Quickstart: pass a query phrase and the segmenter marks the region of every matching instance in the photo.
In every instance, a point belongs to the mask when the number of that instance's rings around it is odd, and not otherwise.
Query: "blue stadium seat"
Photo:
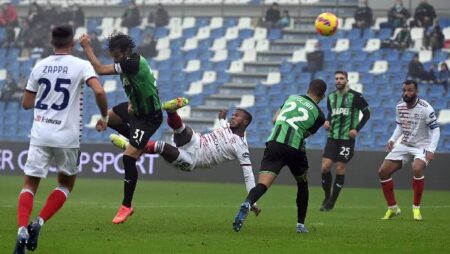
[[[268,39],[271,41],[272,41],[276,40],[281,39],[282,35],[282,33],[281,29],[271,29],[268,35]]]

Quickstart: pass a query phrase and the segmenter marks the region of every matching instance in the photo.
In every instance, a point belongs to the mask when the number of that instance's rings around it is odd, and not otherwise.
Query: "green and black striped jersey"
[[[271,133],[267,141],[275,141],[292,147],[296,149],[303,149],[304,143],[304,139],[313,134],[322,126],[325,120],[325,117],[323,113],[316,103],[306,95],[301,96],[299,95],[291,95],[284,103],[280,110]]]
[[[115,71],[120,74],[121,80],[126,94],[133,107],[133,110],[137,116],[141,116],[150,114],[158,110],[161,108],[158,90],[155,77],[150,67],[145,58],[134,52],[131,57],[115,64]]]
[[[339,93],[337,90],[332,92],[328,96],[327,102],[328,114],[327,120],[330,121],[330,127],[328,137],[333,139],[348,140],[350,139],[349,135],[349,131],[352,129],[360,130],[368,119],[360,122],[360,110],[364,113],[370,109],[367,102],[361,94],[351,89],[349,91],[343,94]]]

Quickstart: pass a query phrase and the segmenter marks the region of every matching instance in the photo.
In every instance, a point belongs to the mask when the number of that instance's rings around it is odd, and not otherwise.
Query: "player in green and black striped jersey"
[[[109,120],[108,127],[112,128],[130,140],[130,144],[124,152],[123,161],[125,171],[124,194],[122,205],[112,223],[123,223],[133,212],[131,204],[138,177],[138,172],[136,166],[136,162],[142,153],[149,139],[156,131],[162,123],[162,114],[160,101],[155,77],[147,61],[141,56],[133,51],[135,44],[130,36],[120,33],[112,33],[108,39],[108,43],[109,53],[114,62],[113,64],[102,64],[95,55],[90,44],[89,38],[87,34],[80,36],[80,43],[96,72],[100,75],[106,75],[119,74],[123,87],[129,101],[118,104],[108,111]]]
[[[355,139],[358,133],[363,127],[370,117],[370,113],[368,104],[361,94],[353,90],[348,87],[348,80],[347,73],[343,71],[335,71],[335,78],[336,90],[329,94],[327,100],[328,116],[324,126],[328,131],[328,137],[326,146],[323,153],[321,173],[322,173],[322,185],[325,195],[320,211],[330,211],[334,206],[338,196],[344,184],[346,165],[351,159],[354,153]],[[336,176],[332,194],[330,196],[332,177],[330,170],[333,163],[336,163]],[[360,111],[363,115],[360,121]]]
[[[323,124],[325,120],[325,116],[317,104],[323,99],[326,89],[326,85],[324,81],[320,80],[314,80],[310,83],[307,95],[293,95],[288,98],[274,117],[274,126],[270,135],[266,143],[266,147],[259,174],[258,183],[249,193],[244,203],[242,204],[233,224],[233,229],[239,232],[251,207],[266,191],[269,188],[280,172],[283,166],[288,166],[297,183],[297,232],[302,233],[308,232],[304,225],[308,203],[309,195],[307,177],[308,163],[305,151],[304,144],[305,139],[316,132]]]

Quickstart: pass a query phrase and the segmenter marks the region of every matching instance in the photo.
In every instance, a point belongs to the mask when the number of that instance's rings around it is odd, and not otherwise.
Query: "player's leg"
[[[324,191],[324,198],[320,210],[322,211],[326,210],[323,208],[330,198],[331,194],[332,179],[332,175],[330,171],[333,163],[334,162],[336,161],[338,150],[337,145],[337,141],[333,139],[329,138],[328,137],[327,141],[322,158],[321,171],[321,177],[322,187]]]
[[[427,165],[426,161],[423,160],[426,158],[417,158],[413,161],[412,165],[413,175],[414,173],[412,184],[414,196],[413,205],[413,218],[418,221],[422,220],[422,216],[420,211],[420,207],[422,196],[424,189],[424,169],[425,169]]]
[[[340,193],[344,185],[345,176],[346,164],[346,163],[337,161],[339,162],[336,162],[336,173],[335,180],[333,186],[333,190],[331,194],[331,196],[328,201],[323,207],[323,211],[329,211],[333,209]]]
[[[130,128],[128,124],[127,123],[129,118],[128,109],[128,102],[124,102],[115,106],[111,109],[108,110],[109,121],[108,122],[108,127],[112,128],[113,129],[123,136],[129,139],[130,135]]]
[[[391,160],[386,157],[379,169],[378,172],[379,177],[384,196],[387,203],[388,209],[385,215],[382,219],[385,220],[389,219],[400,214],[401,212],[397,205],[394,193],[394,183],[391,175],[402,167],[402,160]]]
[[[173,99],[162,103],[162,104],[161,108],[169,113],[170,112],[174,112],[179,109],[185,106],[189,103],[189,100],[186,98],[182,97],[178,97],[178,98]]]

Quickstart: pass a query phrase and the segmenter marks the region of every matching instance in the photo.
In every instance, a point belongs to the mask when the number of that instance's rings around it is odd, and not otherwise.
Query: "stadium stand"
[[[146,34],[151,33],[157,41],[158,56],[148,61],[157,74],[161,99],[166,100],[176,96],[188,96],[191,102],[182,114],[188,124],[198,130],[204,131],[214,127],[217,111],[222,108],[246,107],[255,117],[247,136],[250,146],[261,147],[270,131],[273,114],[289,94],[305,93],[308,82],[313,78],[323,78],[327,83],[330,90],[334,89],[333,72],[338,69],[349,70],[349,82],[355,90],[363,92],[371,107],[372,117],[357,140],[357,146],[363,150],[382,150],[395,125],[394,108],[401,95],[401,82],[407,77],[408,65],[416,52],[425,66],[437,65],[445,61],[450,65],[448,48],[432,51],[422,49],[423,30],[414,28],[410,31],[414,46],[403,52],[392,49],[381,48],[381,41],[394,37],[395,31],[389,28],[380,28],[380,24],[386,21],[385,17],[378,17],[371,29],[362,30],[351,28],[354,21],[352,10],[340,15],[343,25],[334,37],[318,37],[307,22],[295,22],[285,29],[269,29],[254,26],[252,17],[171,17],[168,26],[155,28],[145,17],[140,26],[129,29],[120,26],[120,17],[87,17],[85,27],[79,27],[76,32],[77,36],[85,32],[97,31],[104,38],[113,31],[118,30],[130,34],[140,46]],[[26,141],[32,121],[32,112],[22,110],[18,102],[0,102],[0,109],[4,109],[0,122],[0,139]],[[434,106],[442,126],[442,139],[437,150],[450,151],[450,95],[444,95],[444,87],[434,84],[420,83],[421,96]],[[3,84],[7,73],[19,80],[27,76],[39,57],[21,57],[18,48],[0,48],[0,88]],[[84,123],[84,142],[108,142],[109,132],[99,135],[92,127],[98,113],[91,93],[84,93],[85,106]],[[306,64],[306,53],[313,51],[317,40],[324,51],[325,60],[324,69],[313,74],[303,71]],[[100,77],[108,96],[110,106],[126,99],[118,77]],[[322,148],[326,139],[324,129],[308,140],[308,147]],[[230,5],[239,4],[268,5],[273,1],[255,0],[230,0],[223,3]],[[446,41],[450,39],[450,18],[440,18]],[[152,139],[170,139],[168,127],[163,125]],[[102,1],[75,0],[71,2],[86,6],[104,5]],[[127,4],[126,0],[105,1],[110,5]],[[199,0],[186,0],[183,4],[206,4]],[[155,4],[160,1],[138,0],[137,4]],[[27,6],[32,1],[12,1],[21,6]],[[164,1],[165,5],[180,4],[181,0]],[[280,5],[294,4],[299,1],[281,0]],[[222,1],[207,0],[208,4],[222,4]],[[354,1],[340,1],[351,6],[356,6]],[[0,28],[0,39],[4,38],[5,28]],[[102,62],[112,62],[107,57],[101,57]],[[331,7],[317,7],[321,12]],[[325,100],[319,105],[325,110]],[[56,5],[64,1],[50,1]],[[45,4],[46,0],[36,2]]]

